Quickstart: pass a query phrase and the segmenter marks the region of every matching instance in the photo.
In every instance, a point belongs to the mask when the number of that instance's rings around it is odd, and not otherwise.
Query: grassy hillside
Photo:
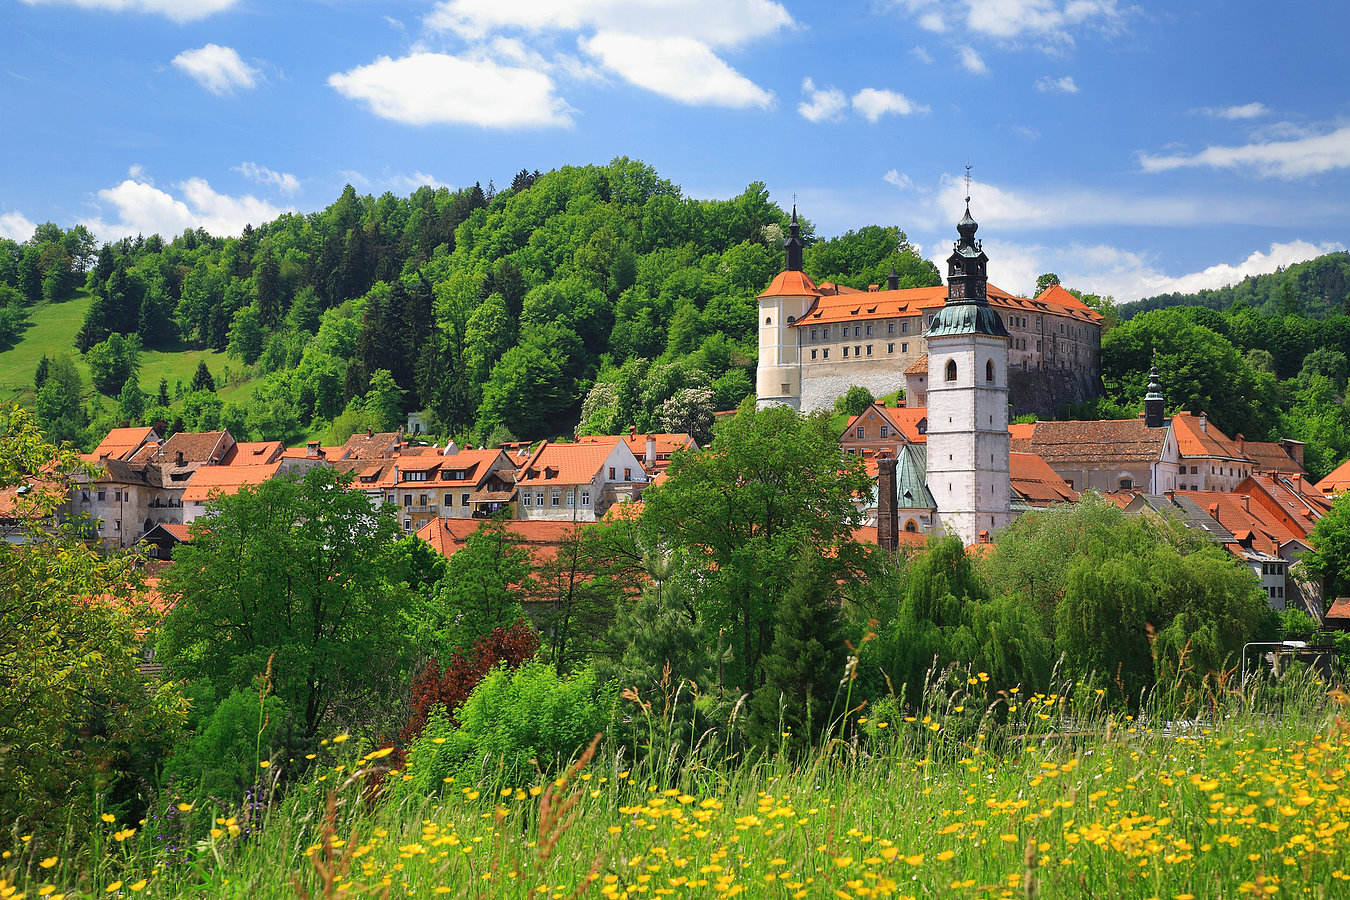
[[[55,356],[68,353],[88,383],[89,369],[72,344],[92,300],[86,292],[82,291],[74,298],[60,303],[43,303],[32,310],[29,324],[17,346],[0,353],[0,402],[31,406],[34,401],[33,376],[42,355]],[[252,379],[225,386],[223,376],[226,365],[236,372],[243,368],[239,361],[230,359],[224,353],[178,345],[142,351],[139,384],[149,394],[154,394],[161,378],[168,378],[171,395],[178,380],[189,383],[200,361],[204,360],[220,385],[219,396],[226,402],[245,403],[252,395],[255,383]]]

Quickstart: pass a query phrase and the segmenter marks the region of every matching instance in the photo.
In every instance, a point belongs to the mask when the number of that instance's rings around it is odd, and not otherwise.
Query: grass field
[[[82,357],[76,352],[73,342],[92,299],[83,291],[73,299],[58,303],[44,303],[32,309],[29,326],[16,346],[0,353],[0,402],[31,406],[34,401],[33,377],[41,355],[70,354],[87,383],[90,375]],[[238,384],[224,385],[223,376],[226,365],[238,371],[243,365],[220,352],[180,346],[142,351],[139,383],[145,392],[152,395],[156,392],[161,378],[167,378],[171,394],[177,379],[188,385],[200,361],[205,360],[220,387],[218,394],[226,402],[244,403],[251,397],[256,382],[250,380]]]
[[[388,751],[359,752],[341,737],[319,749],[322,764],[268,811],[218,805],[201,797],[168,806],[148,823],[72,823],[72,835],[88,827],[94,838],[60,847],[25,846],[0,869],[0,896],[281,898],[457,895],[488,898],[659,897],[817,897],[1092,898],[1339,897],[1350,891],[1350,725],[1336,715],[1349,699],[1311,683],[1298,699],[1258,714],[1245,697],[1222,698],[1209,720],[1161,728],[1095,708],[1093,698],[1001,692],[974,729],[958,729],[962,697],[950,697],[913,715],[858,722],[857,734],[795,763],[777,756],[754,764],[696,753],[680,760],[660,751],[634,762],[634,747],[602,742],[558,778],[541,775],[520,784],[499,782],[491,759],[473,784],[451,783],[436,797],[404,794],[396,770],[379,796],[365,785]],[[273,776],[290,762],[261,762],[260,777]]]

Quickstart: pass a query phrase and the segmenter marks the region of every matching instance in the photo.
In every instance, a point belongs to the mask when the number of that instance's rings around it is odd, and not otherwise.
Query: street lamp
[[[1245,687],[1247,654],[1248,649],[1252,647],[1262,647],[1275,648],[1279,650],[1291,650],[1306,649],[1308,645],[1306,641],[1280,641],[1276,642],[1250,642],[1244,645],[1242,650],[1240,686]]]

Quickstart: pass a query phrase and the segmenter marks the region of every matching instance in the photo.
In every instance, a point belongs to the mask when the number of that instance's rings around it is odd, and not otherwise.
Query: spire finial
[[[971,165],[968,161],[965,167],[966,172],[965,177],[965,182],[966,192],[965,201],[967,209],[969,211],[971,176]]]

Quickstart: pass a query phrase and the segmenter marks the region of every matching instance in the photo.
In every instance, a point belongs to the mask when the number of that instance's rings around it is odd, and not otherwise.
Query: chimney
[[[868,284],[868,292],[879,292],[879,284]]]
[[[899,531],[897,482],[896,473],[897,459],[885,451],[877,458],[878,468],[878,509],[877,516],[878,544],[882,549],[894,552],[898,547],[898,535]]]
[[[1200,430],[1205,433],[1207,433],[1207,414],[1202,410],[1199,414],[1198,418]]]
[[[1168,490],[1163,492],[1163,495],[1169,503],[1175,503],[1174,495],[1174,491]]]
[[[1249,512],[1250,510],[1250,494],[1240,494],[1240,500],[1243,510]]]
[[[318,458],[320,455],[320,442],[316,440],[307,441],[306,448],[306,458]]]
[[[1238,433],[1235,440],[1237,449],[1240,454],[1244,454],[1245,441],[1244,434]]]
[[[635,439],[637,435],[636,425],[630,425],[630,437]]]
[[[176,452],[176,465],[180,466],[184,465],[184,453],[181,449]]]
[[[649,466],[654,464],[656,460],[656,440],[654,436],[649,434],[646,438],[645,451],[645,461]]]
[[[366,435],[368,439],[369,438],[373,436],[373,431],[369,427],[366,431]]]
[[[1290,457],[1302,467],[1304,458],[1304,443],[1288,439],[1281,439],[1280,443]]]
[[[1215,504],[1211,504],[1207,509],[1208,514],[1217,521],[1219,517],[1218,516],[1218,507],[1217,503]]]

